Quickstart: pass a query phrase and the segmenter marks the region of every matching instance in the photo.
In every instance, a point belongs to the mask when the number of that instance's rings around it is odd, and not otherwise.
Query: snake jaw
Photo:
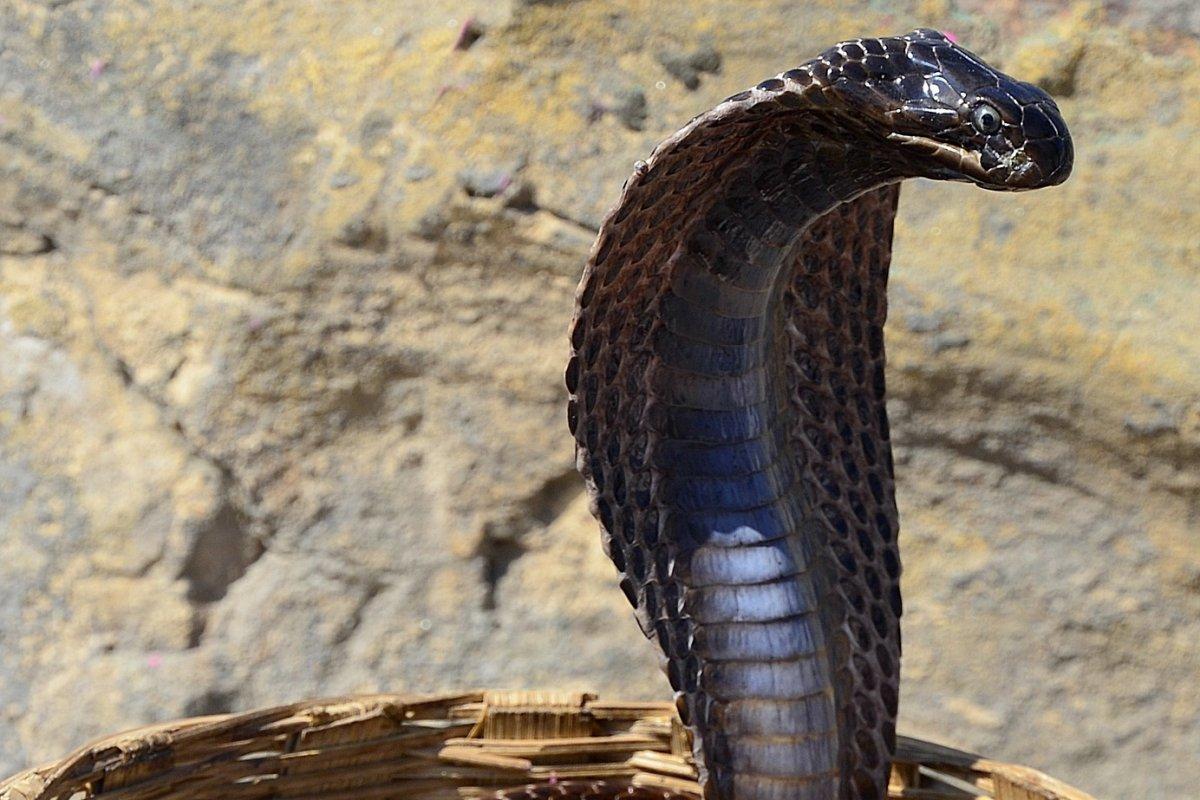
[[[929,157],[956,173],[985,185],[991,183],[992,179],[987,169],[983,166],[980,154],[976,152],[928,137],[893,132],[888,134],[886,138],[903,146],[918,149],[922,155]]]

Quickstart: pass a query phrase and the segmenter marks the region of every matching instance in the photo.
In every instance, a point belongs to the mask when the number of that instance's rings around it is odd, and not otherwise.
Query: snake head
[[[921,28],[904,36],[843,42],[822,56],[829,66],[824,88],[841,105],[898,148],[904,161],[915,176],[973,182],[985,188],[997,190],[1024,190],[1059,184],[1069,176],[1074,159],[1071,137],[1055,102],[1041,89],[1003,74],[938,31]]]

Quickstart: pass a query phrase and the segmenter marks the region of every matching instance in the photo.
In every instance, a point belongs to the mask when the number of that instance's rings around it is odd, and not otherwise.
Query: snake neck
[[[664,153],[627,186],[625,199],[606,227],[581,295],[568,381],[581,470],[588,480],[607,545],[644,632],[662,646],[682,717],[693,731],[696,760],[707,797],[739,800],[884,798],[893,742],[899,650],[896,524],[883,395],[882,338],[887,268],[899,173],[865,149],[847,145],[827,117],[811,111],[760,124],[756,140],[722,148],[720,131],[709,132],[701,149],[682,145]],[[687,192],[686,217],[664,220],[662,198]],[[680,163],[708,158],[705,183],[691,183]]]
[[[693,633],[687,658],[671,660],[671,677],[698,735],[697,759],[707,767],[711,797],[882,797],[892,745],[899,628],[884,595],[887,571],[875,513],[894,518],[882,392],[882,341],[887,255],[876,247],[875,206],[894,202],[893,174],[862,153],[794,129],[778,141],[768,138],[711,193],[708,211],[697,213],[671,259],[649,374],[651,419],[667,541],[676,548],[675,574],[685,587],[683,607]],[[862,196],[874,214],[855,214],[855,200]],[[868,610],[873,588],[881,602]]]

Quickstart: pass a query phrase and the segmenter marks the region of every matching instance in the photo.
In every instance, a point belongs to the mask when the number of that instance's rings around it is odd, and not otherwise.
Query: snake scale
[[[1056,105],[1043,91],[996,71],[937,31],[921,29],[902,36],[844,41],[809,62],[732,96],[692,121],[639,163],[598,235],[578,292],[567,377],[569,426],[605,543],[643,632],[661,646],[681,717],[694,734],[694,756],[706,798],[713,800],[877,800],[885,797],[895,736],[901,654],[898,525],[886,408],[883,331],[893,226],[901,180],[914,177],[968,181],[988,189],[1025,190],[1062,183],[1072,170],[1072,143]],[[668,793],[600,783],[522,789],[498,795],[509,798],[668,798]]]

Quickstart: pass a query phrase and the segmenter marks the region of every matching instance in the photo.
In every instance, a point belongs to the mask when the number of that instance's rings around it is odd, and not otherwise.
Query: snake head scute
[[[1024,190],[1059,184],[1069,176],[1074,158],[1071,137],[1055,101],[1039,88],[1002,73],[937,31],[923,29],[898,37],[852,40],[839,44],[821,56],[825,90],[846,113],[893,145],[913,176],[966,181],[994,190]]]

